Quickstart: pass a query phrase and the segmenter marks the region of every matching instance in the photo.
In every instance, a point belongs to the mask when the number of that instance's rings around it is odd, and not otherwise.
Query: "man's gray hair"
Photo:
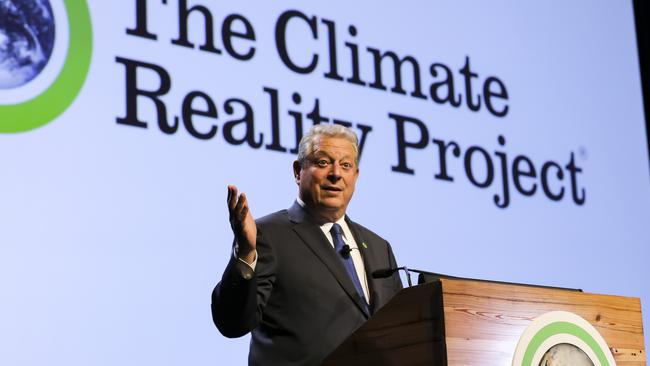
[[[355,162],[358,167],[359,154],[358,149],[358,140],[357,136],[350,128],[335,124],[316,124],[301,138],[299,145],[298,157],[297,159],[301,167],[304,167],[308,157],[313,153],[313,145],[316,138],[320,136],[344,138],[352,144],[355,155]]]

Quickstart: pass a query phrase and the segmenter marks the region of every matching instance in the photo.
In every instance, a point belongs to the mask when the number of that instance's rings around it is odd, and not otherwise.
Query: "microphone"
[[[340,253],[343,257],[347,259],[349,257],[352,250],[352,248],[348,245],[346,244],[341,248]]]
[[[392,275],[396,272],[400,270],[404,271],[406,275],[409,287],[413,286],[412,285],[411,277],[410,272],[413,272],[423,274],[431,274],[433,273],[415,269],[410,269],[405,266],[394,268],[391,267],[377,270],[372,272],[372,277],[376,279],[386,278]]]
[[[387,278],[400,269],[404,268],[403,267],[401,268],[389,268],[379,269],[372,272],[372,277],[376,279]]]
[[[390,268],[386,268],[373,271],[372,276],[374,279],[386,278],[392,275],[396,272],[400,270],[404,270],[406,274],[407,280],[409,287],[413,286],[412,285],[411,277],[409,271],[408,267],[402,266],[404,267]]]

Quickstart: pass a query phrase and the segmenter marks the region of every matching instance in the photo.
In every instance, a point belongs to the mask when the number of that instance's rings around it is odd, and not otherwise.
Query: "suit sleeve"
[[[211,307],[213,320],[220,332],[225,336],[230,338],[241,337],[257,327],[260,321],[262,312],[272,290],[275,279],[275,255],[272,247],[265,238],[258,225],[257,248],[257,266],[251,279],[245,279],[238,268],[237,259],[232,254],[221,279],[212,292],[212,303]]]
[[[399,271],[397,271],[392,275],[391,280],[393,281],[393,285],[394,291],[395,294],[400,291],[403,287],[399,274]],[[387,241],[387,246],[388,256],[390,264],[389,268],[397,268],[398,266],[392,250],[391,246]]]

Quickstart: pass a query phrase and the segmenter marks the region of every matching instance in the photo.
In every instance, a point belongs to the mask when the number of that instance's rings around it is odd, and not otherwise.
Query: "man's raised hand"
[[[237,256],[251,265],[255,259],[257,229],[253,218],[250,212],[249,206],[246,197],[245,193],[238,194],[237,186],[229,185],[228,190],[227,202],[229,211],[229,219],[238,247],[237,252]]]

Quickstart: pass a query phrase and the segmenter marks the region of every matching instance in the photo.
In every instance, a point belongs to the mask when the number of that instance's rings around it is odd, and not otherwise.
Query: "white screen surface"
[[[89,3],[93,34],[92,62],[83,89],[69,108],[47,125],[27,132],[0,135],[2,166],[0,224],[1,343],[0,363],[9,365],[118,364],[245,364],[248,339],[225,340],[211,324],[210,294],[229,258],[232,238],[225,208],[226,184],[235,184],[248,195],[255,217],[288,207],[298,194],[291,173],[297,114],[306,130],[317,99],[322,116],[352,122],[357,133],[367,129],[357,190],[347,213],[391,242],[399,264],[459,276],[577,288],[589,292],[640,297],[648,325],[650,291],[646,285],[650,210],[649,163],[631,2],[587,2],[390,4],[330,2],[320,4],[284,3],[188,2],[205,7],[212,14],[215,51],[203,51],[205,22],[197,11],[188,16],[188,39],[195,47],[179,46],[179,1],[147,2],[147,29],[157,40],[126,33],[137,28],[137,1]],[[179,125],[172,134],[161,131],[153,101],[145,96],[135,97],[140,126],[128,117],[129,67],[135,68],[135,85],[142,90],[159,90],[161,77],[152,64],[169,74],[170,90],[160,97],[170,126],[179,115]],[[411,64],[402,67],[403,94],[389,90],[395,86],[393,66],[384,60],[381,88],[368,86],[377,80],[370,48],[418,61],[422,97],[417,96]],[[191,135],[182,116],[183,99],[197,90],[214,102],[217,117],[191,117],[198,134],[206,134],[216,125],[216,135],[204,140]],[[281,59],[275,35],[279,17],[292,9],[315,19],[317,40],[304,19],[292,17],[286,28],[286,45],[291,61],[304,68],[317,55],[315,70],[302,74],[292,71]],[[254,48],[251,60],[239,60],[230,55],[222,39],[222,23],[233,13],[248,19],[256,39],[233,38],[233,52],[241,55]],[[250,106],[253,143],[235,145],[224,138],[225,124],[244,117],[245,104]],[[519,176],[522,191],[536,191],[528,197],[514,186],[513,161],[524,155],[535,169],[535,177]],[[444,65],[450,69],[457,106],[432,100],[431,85],[439,82],[438,97],[449,91],[443,68],[432,64]],[[338,74],[343,81],[323,75],[331,71],[327,22],[335,25]],[[487,108],[485,85],[490,76],[500,81],[508,97],[490,96],[496,114]],[[442,158],[435,140],[459,145],[460,156],[446,152],[447,179],[440,178]],[[417,145],[425,126],[428,136],[421,148],[406,148],[400,165],[398,121],[404,119],[404,143]],[[509,203],[505,208],[501,163],[508,167]],[[209,112],[209,103],[199,95],[190,107]],[[243,122],[232,129],[233,138],[243,138]],[[358,78],[350,50],[358,49]],[[236,20],[233,29],[246,34],[242,20]],[[491,94],[501,94],[497,81],[491,82]],[[547,193],[543,191],[542,170],[546,167]],[[277,127],[272,127],[277,103]],[[468,166],[464,161],[472,147]]]

